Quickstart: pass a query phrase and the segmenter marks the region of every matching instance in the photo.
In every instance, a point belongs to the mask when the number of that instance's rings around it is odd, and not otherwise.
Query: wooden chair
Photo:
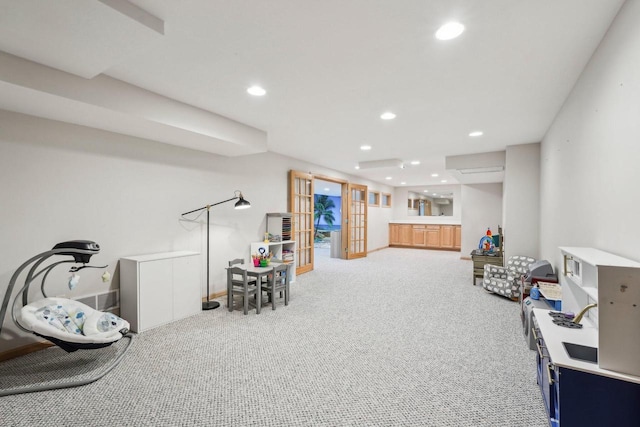
[[[244,265],[245,261],[245,260],[241,258],[237,258],[228,262],[228,266],[231,267],[238,265]],[[248,277],[248,279],[249,283],[255,285],[257,280],[256,279],[255,277]]]
[[[257,302],[252,302],[251,305],[256,307],[256,314],[260,314],[260,300],[261,298],[258,292],[258,288],[255,281],[251,284],[246,270],[239,267],[229,267],[227,270],[227,296],[228,308],[231,313],[234,309],[234,296],[241,296],[243,300],[243,304],[244,314],[247,315],[251,296],[255,296],[257,298]]]
[[[284,302],[285,306],[288,305],[290,296],[290,272],[291,264],[282,264],[279,264],[274,267],[267,284],[262,287],[262,290],[268,294],[269,300],[272,306],[272,310],[275,310],[275,296],[279,293],[281,298],[284,291]]]

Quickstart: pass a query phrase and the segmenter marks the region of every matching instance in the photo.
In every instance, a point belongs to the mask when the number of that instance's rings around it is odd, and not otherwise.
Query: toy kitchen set
[[[562,291],[562,312],[554,311],[551,307],[533,309],[533,328],[537,365],[537,379],[552,427],[597,426],[640,426],[640,263],[592,248],[560,247],[562,270],[559,275]]]

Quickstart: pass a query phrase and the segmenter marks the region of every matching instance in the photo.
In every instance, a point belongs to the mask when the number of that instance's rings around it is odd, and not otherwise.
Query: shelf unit
[[[251,243],[251,254],[259,254],[261,253],[260,249],[263,248],[265,253],[272,253],[274,258],[276,259],[292,265],[290,271],[291,273],[290,282],[294,282],[296,277],[296,258],[295,260],[296,252],[296,242],[291,240],[276,242],[257,242]]]
[[[272,237],[280,241],[260,242],[251,243],[251,255],[260,254],[260,249],[264,247],[264,252],[273,254],[273,258],[292,265],[290,269],[291,273],[290,282],[295,282],[297,261],[296,258],[296,243],[292,238],[292,213],[266,213],[266,233],[270,233]]]
[[[288,241],[292,240],[292,213],[267,213],[266,216],[267,217],[266,224],[266,232],[270,233],[274,236],[280,236],[280,241]]]

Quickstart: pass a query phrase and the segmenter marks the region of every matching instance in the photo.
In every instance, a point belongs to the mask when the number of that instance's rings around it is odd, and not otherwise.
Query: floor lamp
[[[201,211],[206,209],[207,213],[206,248],[206,256],[207,260],[206,265],[207,295],[207,300],[202,303],[202,310],[211,310],[219,307],[221,305],[216,301],[210,301],[209,281],[210,273],[209,262],[210,264],[209,255],[209,242],[210,208],[214,206],[235,200],[239,200],[235,204],[235,209],[245,209],[251,206],[249,202],[244,199],[242,193],[237,190],[234,193],[234,197],[223,201],[211,204],[205,206],[182,214],[182,216]]]

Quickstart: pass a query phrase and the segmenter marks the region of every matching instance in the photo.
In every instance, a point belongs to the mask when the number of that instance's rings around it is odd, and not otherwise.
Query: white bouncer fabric
[[[124,329],[129,330],[130,326],[127,321],[111,313],[98,311],[78,301],[62,298],[45,298],[26,305],[21,309],[19,323],[24,327],[40,335],[56,338],[63,341],[75,343],[97,344],[114,342],[124,337],[120,331]]]

